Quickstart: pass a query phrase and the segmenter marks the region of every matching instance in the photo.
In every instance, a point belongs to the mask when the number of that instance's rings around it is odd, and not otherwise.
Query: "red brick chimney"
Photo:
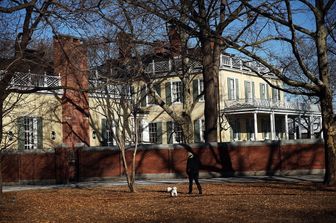
[[[157,40],[155,40],[153,44],[153,51],[155,55],[162,55],[167,53],[168,52],[167,48],[167,44],[168,46],[169,44],[163,41]]]
[[[89,144],[89,124],[88,120],[89,114],[88,93],[86,91],[88,88],[88,67],[87,50],[82,41],[76,38],[67,36],[58,36],[54,38],[54,70],[56,74],[60,74],[61,78],[61,85],[65,87],[62,99],[62,121],[63,143],[73,148],[76,144],[81,143]]]
[[[132,44],[131,46],[132,37],[130,34],[123,32],[119,32],[117,35],[117,43],[119,50],[119,59],[128,59],[132,57]]]
[[[175,25],[169,25],[168,28],[168,35],[170,43],[171,52],[173,56],[177,56],[181,54],[181,50],[182,46],[180,36],[177,29]]]

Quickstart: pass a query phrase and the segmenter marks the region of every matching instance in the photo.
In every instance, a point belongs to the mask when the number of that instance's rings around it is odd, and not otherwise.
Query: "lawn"
[[[178,184],[178,197],[170,197],[166,190],[169,184],[153,185],[138,185],[138,193],[129,193],[126,186],[121,186],[86,188],[73,188],[45,190],[35,190],[4,193],[5,197],[0,207],[0,222],[336,222],[336,187],[324,187],[320,184],[304,183],[291,184],[275,183],[223,183],[219,184],[211,183],[203,184],[204,194],[199,196],[196,189],[192,195],[187,194],[188,184]]]

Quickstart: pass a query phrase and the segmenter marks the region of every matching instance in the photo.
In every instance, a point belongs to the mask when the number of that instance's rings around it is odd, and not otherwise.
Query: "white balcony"
[[[295,102],[281,101],[269,99],[240,99],[238,100],[225,100],[224,103],[224,107],[225,105],[224,111],[242,109],[246,108],[247,109],[270,109],[287,110],[300,111],[302,112],[306,111],[315,112],[320,112],[320,109],[318,105],[311,104],[305,103]]]
[[[23,88],[28,89],[26,88],[41,87],[50,87],[50,88],[54,87],[58,87],[61,85],[60,82],[60,76],[49,75],[45,74],[36,74],[28,72],[27,73],[21,72],[16,72],[12,78],[10,85],[13,88]],[[2,79],[5,75],[5,71],[0,71],[0,79]]]

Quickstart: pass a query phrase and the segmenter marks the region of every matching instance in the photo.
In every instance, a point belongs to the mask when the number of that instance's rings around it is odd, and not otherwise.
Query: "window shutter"
[[[157,144],[162,144],[162,122],[158,122],[156,123],[157,129]]]
[[[181,83],[181,102],[184,103],[184,87],[185,89],[184,84],[183,82],[179,82]]]
[[[24,150],[25,138],[24,121],[24,117],[19,117],[17,120],[18,137],[18,149],[20,150]]]
[[[248,86],[249,82],[248,81],[244,81],[244,87],[245,97],[245,101],[248,101],[249,99],[248,90]]]
[[[282,91],[278,90],[278,99],[280,102],[281,98],[281,92]]]
[[[107,144],[107,122],[106,118],[102,118],[104,119],[101,119],[101,129],[102,143],[101,141],[102,146],[106,146]]]
[[[140,103],[141,107],[145,107],[146,105],[146,88],[144,84],[141,88],[140,97]]]
[[[259,85],[260,97],[260,99],[265,99],[263,93],[263,92],[265,89],[264,90],[263,85],[261,82]]]
[[[266,99],[270,99],[269,90],[269,86],[270,85],[266,84]]]
[[[173,104],[172,103],[171,90],[171,84],[170,82],[166,82],[165,85],[166,100],[166,104],[169,105]]]
[[[198,88],[198,82],[199,80],[198,79],[194,79],[192,84],[193,86],[193,101],[196,101],[197,96],[199,95]]]
[[[167,144],[173,144],[173,122],[170,121],[166,123],[167,127]]]
[[[227,86],[228,92],[228,100],[232,100],[233,99],[233,95],[231,94],[232,90],[231,81],[230,80],[232,79],[228,78],[227,79],[227,84],[228,88]]]
[[[201,142],[200,129],[200,120],[198,119],[196,120],[194,120],[194,141],[195,143],[200,142]]]
[[[42,117],[37,117],[37,149],[43,149],[43,121]]]
[[[272,88],[272,100],[275,101],[277,100],[276,91],[276,89],[274,88]]]
[[[156,92],[160,97],[161,95],[161,88],[160,83],[156,83],[155,85],[154,83],[154,88]]]
[[[252,98],[254,101],[255,97],[255,84],[256,83],[252,82]]]
[[[236,98],[234,99],[239,100],[239,83],[237,78],[236,77],[235,82],[236,96]]]

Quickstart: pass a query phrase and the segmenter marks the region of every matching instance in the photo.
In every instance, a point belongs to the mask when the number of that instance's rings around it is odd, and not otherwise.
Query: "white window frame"
[[[158,127],[156,122],[152,122],[148,124],[149,143],[151,143],[156,144],[158,141]],[[155,138],[155,140],[151,140],[153,139]]]
[[[236,88],[237,88],[236,84],[236,80],[233,78],[228,78],[228,91],[232,92],[231,93],[232,98],[229,98],[229,94],[230,95],[228,92],[228,100],[237,100]]]
[[[182,87],[182,82],[180,81],[172,81],[170,82],[171,92],[171,99],[172,103],[182,103],[182,94],[183,96]]]
[[[173,143],[182,143],[183,136],[182,131],[182,127],[177,124],[176,122],[172,122],[173,132]],[[181,141],[178,141],[177,138],[180,137]],[[175,130],[178,129],[178,131]]]
[[[33,117],[25,116],[23,120],[24,136],[24,149],[27,150],[37,149],[38,147],[38,121],[37,117]]]

